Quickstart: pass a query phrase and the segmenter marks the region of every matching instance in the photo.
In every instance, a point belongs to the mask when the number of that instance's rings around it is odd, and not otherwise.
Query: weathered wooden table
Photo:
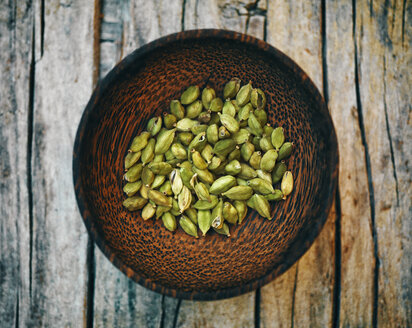
[[[0,2],[0,146],[1,183],[0,200],[0,327],[67,327],[314,327],[412,327],[412,192],[411,188],[412,144],[411,75],[412,3],[406,0],[334,1],[299,1],[261,0],[251,3],[233,0],[98,0],[92,1],[68,0],[4,1]],[[338,136],[340,157],[340,181],[335,203],[323,231],[306,255],[281,277],[257,291],[227,300],[211,302],[184,301],[162,296],[135,284],[114,267],[91,242],[77,208],[72,185],[72,148],[77,125],[95,84],[123,57],[136,48],[160,36],[183,30],[206,27],[223,28],[244,32],[265,40],[290,56],[312,77],[328,103]]]

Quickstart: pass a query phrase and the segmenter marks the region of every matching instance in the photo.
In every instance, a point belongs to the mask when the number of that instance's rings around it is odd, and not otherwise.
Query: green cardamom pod
[[[168,161],[172,160],[176,158],[173,153],[170,147],[169,150],[164,153],[166,161]]]
[[[194,126],[198,124],[199,123],[195,120],[188,118],[183,118],[176,122],[176,128],[178,131],[185,132],[189,132]]]
[[[241,129],[232,135],[232,139],[234,140],[236,144],[241,145],[239,144],[243,144],[249,140],[250,136],[250,132],[246,129],[242,129],[244,128]]]
[[[271,173],[258,169],[256,171],[259,178],[260,178],[266,181],[271,185],[273,184],[272,181],[272,177]]]
[[[276,161],[278,157],[278,153],[276,150],[272,149],[268,151],[262,156],[262,158],[260,162],[260,168],[263,170],[271,173],[275,165]]]
[[[133,196],[128,198],[127,198],[123,201],[123,205],[126,209],[130,211],[134,211],[139,210],[143,208],[147,202],[147,200],[143,198],[137,196]]]
[[[292,172],[288,171],[286,171],[283,176],[281,184],[281,190],[283,194],[283,199],[287,199],[285,198],[292,192],[294,183],[293,178]]]
[[[199,200],[206,200],[211,201],[211,197],[210,196],[209,191],[205,184],[201,182],[199,182],[195,184],[194,189],[197,196]]]
[[[162,118],[160,117],[153,117],[153,118],[149,120],[147,127],[148,132],[152,133],[151,134],[151,136],[155,136],[161,129],[162,125]]]
[[[227,100],[224,104],[222,109],[222,113],[228,115],[232,117],[235,117],[237,112],[235,107],[232,102]]]
[[[141,176],[142,182],[145,186],[150,186],[154,180],[154,173],[146,166],[147,167],[143,167]]]
[[[155,215],[156,211],[156,207],[149,202],[149,203],[146,204],[142,210],[142,214],[141,215],[143,219],[145,221],[151,218]]]
[[[215,98],[216,98],[216,93],[214,89],[207,86],[207,87],[203,89],[201,98],[202,100],[203,107],[208,110],[210,106],[211,101]]]
[[[155,212],[156,218],[157,219],[161,218],[164,213],[170,212],[171,208],[172,207],[166,206],[157,206],[156,209],[156,214]]]
[[[255,194],[251,197],[253,200],[254,208],[261,216],[265,217],[269,220],[273,219],[272,218],[270,211],[270,207],[269,203],[267,199],[261,195],[257,194]]]
[[[256,192],[262,194],[269,194],[274,192],[274,188],[273,188],[272,184],[267,181],[260,178],[253,178],[255,179],[248,180],[248,185]]]
[[[220,120],[219,116],[217,112],[211,112],[211,118],[209,124],[209,125],[212,124],[218,124],[218,125],[220,124]]]
[[[260,148],[265,152],[266,152],[271,149],[273,149],[272,143],[269,137],[262,137],[260,140],[259,145],[260,143]]]
[[[272,180],[273,184],[278,183],[282,178],[284,174],[287,170],[287,167],[284,161],[280,161],[282,162],[277,163],[274,168],[272,172]]]
[[[206,162],[203,158],[201,154],[197,151],[193,151],[192,154],[192,159],[193,163],[198,169],[203,170],[207,169],[208,165]]]
[[[130,197],[137,193],[141,187],[143,181],[139,180],[135,182],[130,182],[126,184],[123,188],[123,190],[126,194],[126,195]]]
[[[201,123],[209,123],[211,119],[211,115],[210,111],[206,111],[208,112],[201,112],[198,117],[197,120]]]
[[[148,198],[156,204],[156,205],[161,206],[166,206],[171,208],[172,206],[172,198],[170,197],[168,197],[161,192],[156,190],[150,189],[149,188],[148,194]]]
[[[185,216],[182,215],[179,221],[179,224],[181,227],[187,234],[196,238],[198,238],[197,227],[190,219]]]
[[[193,188],[190,186],[190,181],[194,173],[190,170],[186,168],[182,167],[181,169],[180,167],[180,173],[182,181],[184,186],[188,187],[189,189]]]
[[[173,194],[172,188],[171,186],[171,182],[168,180],[167,180],[160,186],[159,191],[168,196],[172,196]]]
[[[198,213],[198,225],[204,237],[206,234],[209,230],[211,226],[211,214],[210,210],[199,210]]]
[[[154,154],[163,154],[167,152],[173,142],[175,134],[176,129],[171,129],[173,130],[163,130],[159,132],[156,143],[154,152],[156,153]]]
[[[187,153],[186,149],[182,144],[178,143],[173,143],[170,149],[174,156],[178,159],[183,160],[187,159]]]
[[[156,175],[151,186],[151,188],[156,189],[160,187],[165,181],[165,176],[163,175]]]
[[[137,163],[141,156],[141,151],[137,151],[139,152],[129,152],[125,157],[125,168],[126,170],[133,166],[133,165]]]
[[[283,144],[285,140],[284,131],[282,127],[277,127],[279,128],[274,129],[271,135],[271,142],[273,146],[276,150],[279,150]]]
[[[214,98],[210,103],[209,110],[212,112],[218,112],[222,111],[223,105],[223,101],[218,97],[216,98]]]
[[[257,109],[254,111],[254,115],[259,122],[262,127],[266,126],[267,120],[267,114],[265,110],[261,109]]]
[[[240,150],[236,148],[236,149],[233,150],[228,156],[228,161],[238,160],[239,162],[240,158]]]
[[[234,98],[238,92],[240,88],[240,86],[241,80],[238,78],[232,78],[225,86],[223,91],[224,99],[227,99]]]
[[[236,101],[239,107],[246,105],[249,102],[251,94],[252,89],[252,85],[250,81],[249,83],[241,87],[239,91],[236,96]]]
[[[148,143],[146,147],[143,149],[141,157],[141,162],[142,160],[143,165],[145,165],[153,160],[154,156],[154,150],[156,142],[157,141],[153,138],[151,138]]]
[[[191,129],[191,132],[195,135],[197,135],[203,132],[207,132],[206,131],[208,127],[208,125],[202,124],[198,124],[194,125]]]
[[[184,185],[179,195],[178,196],[178,201],[180,212],[182,213],[191,205],[192,199],[192,195],[189,189],[185,186]]]
[[[217,205],[218,201],[218,200],[217,196],[213,195],[210,195],[211,199],[211,201],[205,200],[199,200],[194,203],[193,207],[198,210],[208,210],[212,209]]]
[[[164,162],[165,156],[164,154],[158,154],[154,156],[153,161],[154,162],[158,163],[159,162]]]
[[[252,139],[252,143],[255,147],[255,151],[257,151],[261,150],[260,145],[260,141],[261,137],[257,136],[254,136]]]
[[[236,142],[234,140],[230,139],[225,139],[217,142],[214,146],[214,151],[213,149],[214,154],[222,158],[225,158],[230,152],[234,150],[236,146]]]
[[[198,99],[198,98],[200,94],[200,90],[198,86],[189,86],[182,94],[180,99],[182,104],[185,105],[191,104],[193,102]]]
[[[247,121],[249,117],[250,113],[254,112],[253,111],[253,106],[249,103],[247,103],[247,104],[241,107],[240,108],[238,113],[238,117],[239,121]]]
[[[267,124],[263,126],[263,135],[269,137],[271,137],[272,133],[273,133],[274,129],[268,122]]]
[[[182,132],[178,134],[178,139],[183,145],[188,146],[192,140],[193,140],[194,136],[191,132]]]
[[[173,169],[173,167],[169,164],[165,162],[153,162],[149,164],[148,167],[154,174],[161,175],[167,175],[171,173]]]
[[[245,180],[237,177],[236,179],[237,185],[242,186],[248,186],[247,181],[249,180]]]
[[[250,130],[250,131],[253,135],[261,137],[261,136],[263,133],[263,131],[262,126],[253,113],[250,113],[249,115],[248,122],[248,126]]]
[[[197,210],[191,207],[185,210],[187,211],[184,212],[189,219],[196,225],[198,225],[198,217]]]
[[[247,206],[245,201],[240,201],[236,200],[235,202],[234,200],[234,205],[237,211],[238,215],[238,224],[241,224],[246,216],[247,212]]]
[[[230,175],[226,175],[219,178],[214,181],[211,185],[209,191],[212,195],[213,194],[217,195],[226,191],[236,185],[236,178]]]
[[[150,137],[150,133],[145,131],[140,134],[140,135],[135,137],[132,142],[130,149],[130,151],[135,152],[137,152],[141,150],[146,147],[147,144]]]
[[[224,220],[223,215],[223,203],[222,199],[220,199],[217,205],[213,208],[211,216],[211,224],[213,228],[220,229],[223,225]]]
[[[209,125],[206,132],[207,139],[210,144],[215,144],[219,139],[218,130],[218,126],[215,124]]]
[[[264,93],[261,89],[253,89],[251,92],[250,101],[253,106],[258,109],[262,109],[265,107],[266,103],[266,97]]]
[[[208,184],[212,184],[214,181],[214,177],[212,173],[209,170],[205,169],[204,170],[200,169],[199,169],[195,166],[194,165],[192,169],[195,174],[196,172],[198,176],[201,181]]]
[[[219,129],[219,139],[226,139],[230,137],[230,133],[224,126],[220,126]]]
[[[253,168],[246,164],[242,163],[241,164],[241,171],[238,175],[239,179],[240,178],[248,180],[257,177],[257,173]]]
[[[289,142],[285,142],[281,147],[279,150],[279,154],[278,159],[279,161],[287,158],[291,155],[293,148],[293,143]]]
[[[241,156],[244,161],[249,162],[250,159],[255,150],[255,148],[253,144],[248,141],[241,146],[240,152]]]
[[[134,165],[124,174],[124,179],[129,182],[134,182],[140,179],[143,167],[143,163],[139,163]]]
[[[206,134],[207,133],[203,132],[194,137],[194,138],[191,142],[188,147],[188,153],[190,157],[190,153],[191,155],[192,150],[201,151],[205,146],[207,142],[206,135]]]
[[[232,224],[236,224],[238,221],[238,214],[236,208],[229,202],[225,202],[223,205],[223,216],[225,220],[226,221]]]
[[[225,167],[225,173],[231,175],[236,175],[240,173],[241,171],[241,165],[239,161],[237,160],[232,160],[232,161],[228,163]]]
[[[163,118],[166,129],[172,129],[175,125],[177,121],[177,119],[175,115],[167,113],[164,113],[164,118]]]
[[[217,228],[213,228],[218,234],[227,235],[225,236],[230,237],[230,231],[229,226],[225,223],[223,223],[222,228],[218,229]]]
[[[162,215],[162,219],[163,223],[166,228],[167,229],[172,232],[176,230],[177,226],[176,217],[169,212],[167,212]]]
[[[236,186],[221,194],[224,196],[232,200],[246,200],[250,198],[251,197],[253,193],[253,189],[249,186]]]
[[[139,192],[142,198],[147,199],[148,199],[148,193],[150,189],[150,188],[146,186],[142,183],[141,188],[140,187]]]
[[[209,144],[207,143],[201,152],[201,154],[204,160],[208,163],[210,163],[212,158],[213,158],[213,147]]]
[[[202,103],[200,100],[197,100],[195,101],[186,107],[186,117],[190,119],[193,119],[199,116],[199,115],[202,111],[203,108]]]
[[[214,170],[215,170],[221,165],[222,161],[218,156],[213,156],[210,163],[209,162],[208,169],[213,171]]]
[[[282,200],[284,196],[281,190],[277,189],[275,189],[273,193],[263,196],[269,201],[278,201]]]
[[[176,199],[178,195],[179,195],[183,187],[183,182],[181,176],[181,171],[180,171],[177,169],[172,169],[174,170],[170,173],[169,178],[171,184],[171,188],[175,196]]]
[[[227,114],[220,114],[219,112],[220,120],[220,121],[225,128],[231,133],[236,133],[238,130],[239,132],[239,124],[237,120],[233,117]]]
[[[185,110],[179,100],[172,100],[170,103],[170,108],[171,114],[172,114],[179,120],[183,119],[185,116]]]

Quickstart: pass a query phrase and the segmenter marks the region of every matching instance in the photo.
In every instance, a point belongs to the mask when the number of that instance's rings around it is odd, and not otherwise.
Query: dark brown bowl
[[[73,174],[77,201],[87,229],[99,247],[114,265],[138,283],[157,292],[179,298],[208,300],[227,298],[251,291],[267,283],[285,271],[304,254],[319,233],[327,218],[337,184],[338,158],[337,140],[332,122],[324,101],[314,84],[296,63],[279,51],[264,42],[242,34],[220,30],[194,30],[166,36],[148,44],[135,51],[118,64],[99,84],[86,107],[77,132],[73,156]],[[267,96],[270,123],[275,126],[283,126],[287,140],[293,141],[296,147],[287,164],[295,176],[295,189],[288,199],[272,206],[273,220],[263,219],[250,210],[242,225],[231,227],[231,238],[212,233],[203,238],[195,239],[185,234],[180,228],[174,234],[165,229],[160,220],[142,221],[140,211],[131,213],[121,206],[124,198],[122,177],[124,158],[133,137],[144,129],[149,118],[167,110],[170,100],[177,98],[187,86],[196,84],[203,87],[207,84],[218,90],[223,90],[224,83],[233,76],[239,77],[245,83],[251,80],[254,86],[263,89]]]

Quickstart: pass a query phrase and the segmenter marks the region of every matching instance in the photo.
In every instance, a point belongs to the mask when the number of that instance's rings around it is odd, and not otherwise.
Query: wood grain
[[[411,53],[410,3],[388,2],[357,3],[354,9],[354,22],[355,52],[357,67],[357,80],[356,80],[358,108],[363,126],[362,134],[367,162],[372,219],[372,226],[379,264],[377,274],[374,316],[373,321],[384,327],[404,327],[412,325],[411,305],[412,287],[412,274],[410,270],[412,262],[411,195],[411,122],[411,97],[410,93]]]
[[[295,270],[286,271],[284,279],[279,279],[262,288],[262,307],[261,322],[264,327],[281,327],[285,326],[310,327],[320,327],[331,326],[333,302],[335,233],[334,227],[335,213],[332,211],[322,231],[310,249],[299,261],[295,266]],[[322,58],[321,3],[317,1],[307,2],[295,2],[269,1],[268,6],[267,19],[268,23],[267,30],[267,41],[297,62],[308,74],[321,91],[323,90]],[[267,304],[280,304],[270,312]],[[277,293],[274,291],[283,291],[285,295]],[[293,295],[289,296],[292,289]]]
[[[65,326],[82,327],[85,320],[85,301],[87,289],[86,247],[88,237],[79,214],[74,196],[71,173],[72,149],[76,127],[92,89],[93,53],[93,3],[48,1],[44,12],[38,6],[35,14],[39,20],[44,22],[44,29],[37,29],[35,36],[36,43],[44,44],[36,59],[33,122],[32,178],[33,186],[33,255],[32,304],[30,316],[33,326]]]
[[[26,324],[28,320],[30,301],[31,276],[30,269],[31,264],[30,251],[30,225],[31,217],[30,206],[31,200],[30,165],[31,125],[30,114],[32,110],[32,87],[30,78],[33,74],[32,62],[33,7],[21,1],[10,3],[0,2],[0,155],[0,324],[5,327],[12,327]]]

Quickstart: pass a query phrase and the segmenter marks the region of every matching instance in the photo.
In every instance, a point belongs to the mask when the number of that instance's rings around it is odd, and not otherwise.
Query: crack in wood
[[[177,327],[177,323],[180,309],[182,301],[182,299],[178,299],[178,302],[175,310],[175,314],[173,319],[173,323],[172,327],[175,328]]]
[[[182,9],[181,26],[181,31],[184,31],[185,29],[185,16],[186,4],[186,0],[183,0],[182,3]]]
[[[259,328],[260,326],[260,312],[261,294],[261,288],[257,288],[255,292],[255,300],[254,319],[254,324],[255,328]]]
[[[406,5],[407,6],[406,0],[403,0],[402,15],[401,33],[402,46],[404,46],[404,42],[405,26]]]
[[[16,300],[15,315],[15,328],[19,328],[19,314],[20,316],[19,311],[19,287],[17,286],[16,296]]]
[[[370,158],[364,123],[361,97],[360,92],[360,84],[358,56],[358,51],[356,29],[356,0],[352,0],[352,21],[353,27],[352,33],[354,45],[354,67],[356,99],[358,116],[358,122],[361,134],[361,138],[364,149],[368,183],[370,204],[371,222],[371,229],[374,253],[374,262],[373,295],[372,324],[372,327],[377,328],[378,308],[378,299],[379,291],[378,289],[380,260],[378,254],[378,242],[375,218],[375,204],[374,191],[371,168]]]
[[[291,314],[291,328],[295,327],[294,326],[294,317],[295,305],[296,291],[297,287],[298,271],[299,261],[296,265],[296,267],[294,281],[293,289],[292,294]]]
[[[258,5],[260,0],[256,0],[256,1],[245,5],[244,7],[247,11],[247,13],[246,14],[242,14],[237,10],[239,16],[247,16],[245,26],[245,34],[247,33],[249,28],[250,18],[254,16],[264,16],[265,18],[264,36],[264,40],[266,40],[266,21],[267,17],[266,13],[267,11],[260,8],[258,8]]]
[[[95,281],[95,260],[94,256],[95,246],[93,240],[89,237],[88,241],[87,250],[87,256],[86,261],[88,277],[87,285],[86,316],[86,328],[93,328],[94,324],[94,303]]]
[[[387,134],[389,143],[391,159],[393,171],[393,175],[395,180],[395,186],[397,205],[399,208],[399,189],[395,159],[394,157],[393,144],[391,132],[389,123],[387,106],[386,97],[386,87],[387,89],[386,82],[386,59],[384,54],[383,57],[383,73],[384,71],[383,84],[384,88],[383,89],[383,100],[385,117],[386,129]]]
[[[164,328],[165,312],[165,295],[162,295],[161,304],[161,318],[159,326],[159,328]]]
[[[341,201],[339,188],[337,187],[335,197],[335,207],[336,211],[335,226],[335,253],[334,276],[333,303],[332,314],[332,327],[336,328],[339,327],[340,315],[341,291],[341,260],[342,262],[341,253]],[[339,182],[338,180],[337,186],[339,186]]]
[[[45,0],[41,0],[40,5],[40,58],[44,57],[43,56],[44,50],[44,44],[45,26]]]

